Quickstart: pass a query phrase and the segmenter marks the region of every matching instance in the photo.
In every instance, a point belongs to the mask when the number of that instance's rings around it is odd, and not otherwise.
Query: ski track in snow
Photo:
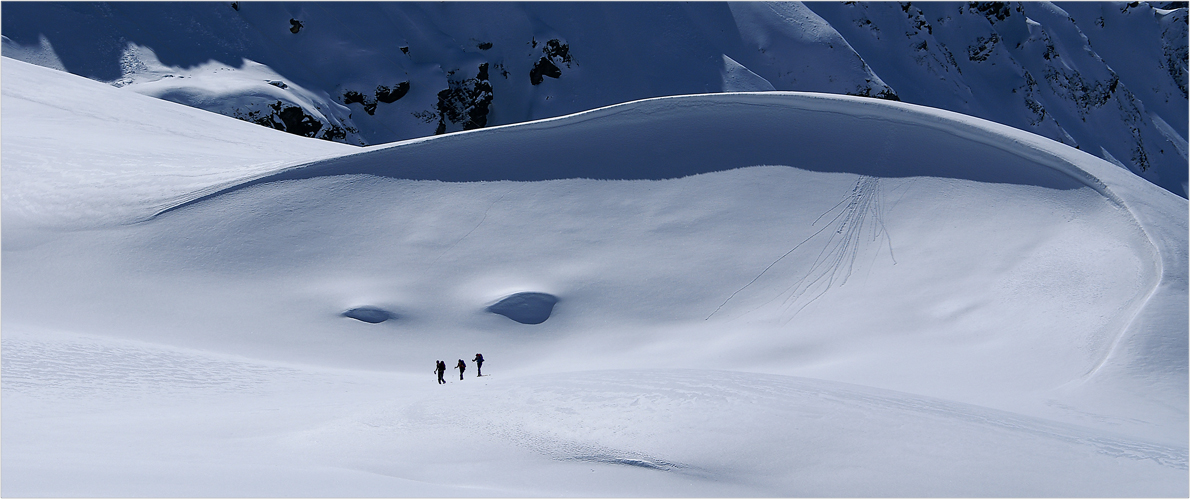
[[[861,175],[849,193],[835,205],[814,220],[810,227],[816,226],[823,218],[839,210],[831,219],[815,232],[794,246],[771,263],[749,282],[734,292],[708,316],[708,321],[736,296],[758,281],[779,263],[799,249],[825,232],[827,236],[817,256],[805,271],[801,278],[797,279],[782,292],[749,311],[754,312],[778,299],[782,299],[781,307],[786,313],[783,323],[787,323],[803,309],[825,294],[835,285],[843,286],[851,276],[863,242],[875,243],[884,238],[892,264],[897,264],[891,240],[884,223],[883,195],[879,179]],[[800,301],[804,295],[821,282],[819,291],[806,301]],[[879,257],[879,250],[873,254],[873,259]],[[789,273],[799,272],[792,269]]]
[[[486,221],[491,210],[494,207],[510,193],[513,191],[510,189],[490,204],[483,214],[480,220],[466,233],[445,249],[430,263],[429,267],[433,266],[444,256],[448,253],[480,227]]]
[[[823,227],[832,229],[817,256],[804,276],[788,287],[782,295],[788,294],[782,302],[782,308],[788,313],[783,323],[788,323],[796,314],[822,296],[835,285],[844,286],[852,274],[863,241],[877,242],[881,237],[887,240],[891,262],[896,263],[889,236],[884,226],[881,189],[879,179],[863,175],[845,199],[846,205]],[[798,306],[798,301],[808,292],[821,282],[821,290]],[[871,234],[866,239],[864,234]]]

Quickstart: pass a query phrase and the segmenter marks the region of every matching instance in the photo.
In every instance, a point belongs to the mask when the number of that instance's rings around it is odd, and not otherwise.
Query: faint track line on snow
[[[792,315],[796,314],[823,295],[839,280],[839,285],[844,285],[851,275],[864,235],[869,234],[871,243],[884,238],[894,265],[896,260],[889,235],[883,219],[885,211],[883,206],[879,179],[869,176],[860,176],[849,193],[833,206],[820,215],[811,224],[812,228],[829,215],[834,214],[823,226],[772,262],[744,286],[734,292],[704,320],[709,320],[739,294],[759,280],[780,262],[829,229],[834,229],[823,245],[806,274],[776,296],[765,302],[763,306],[788,293],[782,304],[787,310],[793,307],[802,296],[826,278],[825,285],[820,292],[799,307]],[[880,254],[877,250],[874,259]]]
[[[708,320],[739,293],[754,283],[774,266],[804,244],[827,228],[825,224],[822,228],[796,245],[788,251],[771,263],[755,277],[741,288],[734,292],[721,304],[704,320]],[[819,219],[827,213],[833,210],[847,200],[845,199],[820,216]],[[817,223],[817,218],[814,223]]]
[[[839,280],[839,285],[844,285],[851,276],[858,253],[860,243],[867,226],[871,224],[872,241],[877,240],[883,233],[883,222],[880,218],[879,182],[876,178],[864,176],[859,179],[849,195],[847,206],[833,221],[841,218],[834,233],[828,239],[806,275],[784,292],[793,292],[782,303],[787,309],[792,308],[801,297],[813,286],[826,279],[826,284],[820,292],[796,310],[793,316],[822,296]],[[798,288],[825,265],[826,270],[813,279],[799,293]]]
[[[440,253],[430,265],[432,266],[438,262],[445,254],[449,252],[481,226],[486,220],[491,209],[504,198],[507,194],[511,193],[513,189],[510,189],[494,201],[493,201],[485,211],[480,221],[469,231]]]

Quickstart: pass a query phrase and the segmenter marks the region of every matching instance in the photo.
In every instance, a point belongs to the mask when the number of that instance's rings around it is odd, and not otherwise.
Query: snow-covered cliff
[[[1185,5],[1136,3],[875,2],[811,3],[285,3],[281,2],[153,3],[37,3],[3,4],[4,55],[112,83],[132,90],[306,136],[362,145],[552,117],[641,98],[692,93],[777,90],[814,91],[894,99],[977,116],[1042,135],[1109,160],[1183,197],[1187,196],[1187,10]]]

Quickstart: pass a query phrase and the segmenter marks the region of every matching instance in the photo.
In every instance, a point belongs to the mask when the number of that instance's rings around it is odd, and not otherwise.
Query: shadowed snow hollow
[[[525,292],[511,295],[488,307],[487,311],[507,317],[512,320],[524,324],[539,324],[544,322],[549,318],[558,299],[552,295],[545,293]]]

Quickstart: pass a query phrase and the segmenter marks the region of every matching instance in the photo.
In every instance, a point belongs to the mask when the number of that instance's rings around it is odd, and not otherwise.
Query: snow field
[[[181,105],[148,98],[93,81],[3,57],[3,120],[12,124],[4,129],[1,157],[4,165],[4,225],[43,228],[47,225],[80,228],[133,221],[197,190],[277,168],[293,162],[354,152],[356,148],[342,144],[284,136],[262,127]]]
[[[899,495],[924,491],[940,495],[1014,495],[1025,491],[1092,496],[1128,494],[1163,495],[1184,471],[1185,450],[975,406],[807,378],[707,370],[643,369],[507,376],[501,373],[440,386],[428,382],[433,376],[329,369],[280,364],[121,340],[60,333],[20,331],[4,338],[6,402],[34,410],[6,417],[6,470],[13,490],[31,486],[52,495],[86,494],[99,490],[116,495],[326,494],[346,490],[362,495],[504,496],[589,494],[714,495],[730,493],[804,495]],[[102,462],[79,458],[104,453]]]
[[[1018,131],[949,113],[876,100],[789,93],[688,96],[639,102],[543,121],[355,150],[280,134],[212,136],[184,127],[155,137],[149,116],[182,108],[128,93],[128,106],[147,106],[139,120],[108,120],[102,107],[64,122],[53,106],[11,86],[10,73],[40,86],[77,84],[80,97],[100,85],[5,59],[5,105],[4,168],[19,180],[3,186],[4,234],[3,396],[5,495],[355,495],[359,496],[700,495],[866,496],[1001,495],[1141,496],[1186,494],[1185,342],[1185,290],[1186,202],[1100,160]],[[559,299],[548,321],[528,326],[484,310],[502,298],[520,292],[545,292]],[[485,355],[484,377],[435,384],[433,360],[471,359],[476,351]],[[373,325],[340,315],[348,309],[370,306],[397,316]],[[51,132],[72,147],[6,147]],[[235,150],[285,151],[289,154],[266,158]]]

